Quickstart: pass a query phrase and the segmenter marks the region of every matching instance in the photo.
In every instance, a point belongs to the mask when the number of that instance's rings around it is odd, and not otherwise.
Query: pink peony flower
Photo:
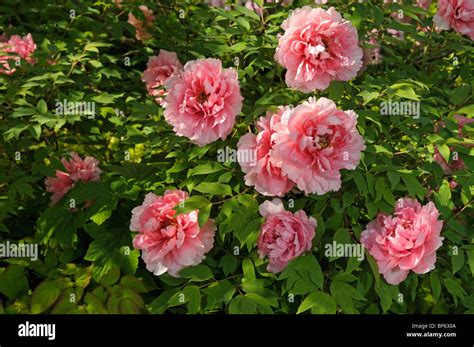
[[[225,6],[226,2],[225,0],[207,0],[208,5],[212,7],[221,7],[223,8]]]
[[[155,17],[153,11],[146,6],[140,4],[139,8],[142,12],[145,18],[145,22],[135,16],[131,13],[128,14],[128,23],[135,27],[136,31],[136,39],[140,41],[144,41],[150,39],[151,35],[147,29],[152,26],[152,22],[154,21]]]
[[[98,165],[98,160],[92,157],[88,156],[83,160],[77,153],[70,153],[71,158],[70,162],[63,158],[61,160],[67,172],[56,170],[56,177],[47,177],[45,181],[46,190],[54,194],[51,197],[51,204],[55,204],[74,186],[75,182],[81,181],[85,182],[94,181],[99,181],[100,179],[101,170]]]
[[[282,115],[281,122],[275,126],[275,133],[271,136],[274,142],[273,149],[270,154],[272,158],[272,164],[281,168],[281,172],[296,183],[297,187],[307,193],[314,193],[321,195],[329,191],[337,191],[341,185],[340,169],[355,169],[359,162],[361,153],[365,148],[364,141],[356,129],[357,115],[353,110],[344,111],[338,110],[334,102],[325,98],[309,98],[309,100],[298,106],[290,112],[286,112]]]
[[[167,94],[165,90],[163,89],[166,81],[175,73],[183,69],[183,67],[175,52],[169,52],[165,50],[160,50],[160,53],[156,56],[150,58],[147,64],[147,69],[143,72],[142,81],[146,83],[146,87],[150,95],[154,96],[156,101],[163,106],[163,99]]]
[[[363,65],[359,73],[360,73],[366,69],[368,65],[376,65],[381,63],[382,59],[381,49],[380,44],[378,40],[378,29],[372,29],[368,34],[367,44],[371,45],[376,47],[363,48]]]
[[[435,269],[436,251],[442,244],[443,237],[439,237],[444,222],[438,220],[439,213],[434,204],[430,202],[422,207],[418,201],[408,198],[398,200],[393,217],[380,212],[376,220],[370,222],[362,233],[360,241],[377,262],[379,270],[389,284],[396,285],[405,280],[410,270],[418,274],[423,274]]]
[[[11,68],[10,65],[9,60],[15,60],[19,58],[23,58],[30,64],[35,64],[35,60],[30,56],[33,54],[37,47],[33,39],[31,33],[23,37],[16,35],[11,36],[9,40],[4,42],[0,42],[0,73],[9,75],[13,74],[16,70],[15,68]]]
[[[241,112],[243,99],[240,93],[239,83],[236,71],[231,68],[223,69],[220,59],[199,59],[185,63],[183,73],[173,75],[166,83],[166,87],[169,92],[165,99],[165,109],[164,116],[168,123],[173,126],[175,133],[180,136],[185,136],[198,145],[203,146],[220,138],[225,139],[231,132],[235,122],[235,117]]]
[[[472,40],[474,40],[474,1],[470,0],[438,0],[438,11],[433,19],[438,28],[442,30],[448,30],[452,28],[459,33],[467,36]]]
[[[254,2],[248,1],[245,3],[245,7],[250,10],[253,11],[260,16],[264,15],[263,14],[263,10]]]
[[[133,209],[130,226],[130,230],[138,232],[133,241],[134,248],[142,251],[142,257],[148,270],[158,276],[166,272],[175,277],[179,277],[178,273],[185,267],[193,266],[201,263],[207,253],[213,246],[216,227],[213,220],[209,219],[201,229],[198,223],[198,210],[177,215],[173,208],[188,197],[187,193],[179,190],[167,190],[163,196],[158,196],[152,193],[147,194],[142,205]]]
[[[435,146],[434,151],[433,159],[440,165],[445,175],[451,175],[454,171],[461,170],[466,168],[463,160],[457,156],[459,155],[453,156],[452,163],[448,163],[445,159],[441,154],[437,146]],[[463,128],[466,124],[473,123],[474,119],[463,116],[457,114],[453,117],[458,123],[458,137],[463,139]],[[435,132],[439,132],[439,125],[445,127],[444,121],[439,124],[435,124]],[[456,148],[451,145],[450,150],[451,152]],[[471,145],[465,145],[468,147],[474,147]]]
[[[281,168],[274,166],[270,154],[273,144],[271,137],[274,132],[275,125],[280,122],[281,116],[284,112],[291,112],[290,107],[281,106],[276,113],[268,112],[266,117],[261,117],[257,123],[257,127],[259,131],[258,136],[250,133],[241,137],[238,143],[238,152],[246,151],[248,153],[252,151],[252,154],[256,155],[256,162],[250,162],[246,159],[253,157],[252,155],[238,156],[239,163],[245,175],[245,183],[249,186],[255,186],[255,189],[260,193],[267,196],[282,196],[290,190],[294,186],[294,182],[290,181],[287,176],[282,175]]]
[[[428,10],[431,4],[432,0],[416,0],[415,6],[417,6],[424,9],[424,10]]]
[[[322,90],[326,89],[332,80],[343,81],[348,81],[355,77],[362,66],[363,51],[358,45],[358,35],[356,30],[350,22],[344,20],[338,12],[332,7],[327,11],[321,8],[313,8],[306,6],[295,10],[283,23],[282,28],[286,31],[279,39],[279,44],[275,54],[275,60],[286,69],[286,82],[288,86],[304,92],[311,92],[317,89]]]
[[[312,217],[307,217],[306,213],[301,209],[294,214],[285,210],[283,204],[280,199],[275,198],[271,201],[265,201],[260,207],[260,213],[265,219],[260,231],[257,243],[259,253],[261,258],[268,257],[269,263],[266,270],[273,273],[278,273],[284,270],[290,261],[295,258],[310,250],[312,246],[312,239],[314,238],[317,221]]]

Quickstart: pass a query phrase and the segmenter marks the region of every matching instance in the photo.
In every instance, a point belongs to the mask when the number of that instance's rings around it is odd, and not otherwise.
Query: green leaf
[[[98,281],[111,269],[117,265],[126,275],[134,275],[138,265],[139,252],[133,249],[131,242],[131,236],[128,228],[111,226],[104,227],[104,225],[99,226],[95,224],[87,224],[83,227],[90,236],[94,239],[90,244],[84,259],[93,262],[93,278]]]
[[[0,292],[10,299],[13,299],[27,294],[29,289],[28,280],[24,272],[24,267],[19,265],[11,264],[0,275]]]
[[[258,305],[255,301],[246,294],[247,295],[241,295],[234,297],[230,303],[229,308],[229,313],[232,314],[255,314],[257,313]]]
[[[168,303],[169,307],[179,306],[185,303],[189,314],[198,313],[201,302],[201,295],[199,287],[192,285],[184,288],[183,290],[176,293],[171,297]]]
[[[227,276],[230,274],[235,273],[233,272],[237,269],[238,263],[238,261],[236,257],[231,255],[224,255],[221,259],[218,266],[223,268],[224,275]]]
[[[460,270],[464,265],[465,261],[464,252],[463,250],[458,250],[457,254],[451,256],[452,269],[453,273],[454,274]]]
[[[188,177],[190,177],[198,175],[205,175],[225,170],[225,167],[224,167],[220,164],[216,162],[207,162],[207,163],[199,165],[195,167],[188,170],[187,178]]]
[[[464,103],[464,102],[471,93],[471,86],[467,84],[464,84],[452,90],[449,96],[449,99],[452,104],[456,105],[460,105]]]
[[[219,307],[223,304],[227,305],[231,300],[237,289],[227,280],[223,280],[213,284],[207,288],[202,290],[207,296],[207,304],[205,310],[215,309],[213,308]]]
[[[438,149],[440,153],[447,163],[448,161],[449,163],[450,151],[449,146],[445,145],[447,144],[443,144],[438,146]]]
[[[283,287],[284,289],[283,293],[289,292],[295,295],[306,294],[314,291],[318,288],[322,290],[324,278],[319,264],[313,255],[308,255],[304,256],[301,256],[291,261],[279,277],[278,279],[281,280],[286,279],[286,282]]]
[[[40,99],[38,102],[36,107],[38,112],[41,114],[43,114],[47,113],[48,109],[48,107],[46,101],[44,99]]]
[[[469,266],[471,270],[471,273],[474,277],[474,249],[472,249],[468,251],[468,260]]]
[[[404,182],[411,197],[416,198],[417,195],[420,199],[423,199],[426,194],[426,190],[424,188],[418,181],[416,178],[408,174],[402,174],[402,179]]]
[[[87,312],[90,314],[106,314],[108,313],[99,298],[95,296],[95,295],[88,292],[85,295],[84,301],[86,305]]]
[[[232,191],[230,186],[225,184],[218,183],[212,182],[202,182],[194,188],[195,190],[205,194],[218,195],[226,196],[227,195],[232,195]]]
[[[437,303],[440,297],[441,293],[441,284],[440,280],[438,276],[435,272],[431,272],[430,277],[430,279],[431,287],[435,303]]]
[[[337,303],[345,313],[358,313],[355,309],[353,300],[366,301],[366,299],[353,287],[347,283],[335,280],[331,282],[330,289],[332,295],[335,299]]]
[[[317,291],[310,294],[305,298],[301,304],[298,309],[297,314],[311,309],[312,313],[319,314],[332,314],[336,313],[337,306],[335,300],[328,294],[321,291]]]
[[[61,294],[61,290],[57,286],[56,282],[47,280],[45,280],[39,285],[35,288],[30,299],[30,310],[32,314],[36,314],[41,313],[45,311],[54,304]]]
[[[213,278],[213,274],[211,270],[208,266],[204,265],[201,264],[196,266],[185,268],[179,272],[180,276],[184,278],[189,279],[190,282],[200,282],[211,279]]]
[[[188,213],[197,209],[203,208],[211,205],[211,203],[208,199],[203,196],[199,195],[193,195],[174,207],[174,210],[178,211],[177,212],[177,214]]]
[[[463,298],[466,294],[466,292],[462,286],[456,281],[452,279],[448,278],[447,279],[443,279],[444,284],[450,294],[454,297]]]

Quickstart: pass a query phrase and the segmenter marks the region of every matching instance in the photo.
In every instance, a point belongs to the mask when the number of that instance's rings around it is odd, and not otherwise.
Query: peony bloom
[[[435,269],[436,251],[442,244],[443,237],[439,237],[444,222],[438,220],[439,213],[432,201],[423,206],[418,201],[407,198],[398,200],[393,217],[380,212],[376,220],[370,222],[362,233],[360,241],[377,262],[379,270],[389,284],[396,285],[405,280],[410,270],[418,274],[423,274]]]
[[[239,83],[236,71],[231,68],[223,69],[220,59],[199,59],[185,63],[182,73],[173,75],[166,83],[166,87],[169,92],[165,99],[165,110],[164,115],[167,122],[172,125],[177,135],[187,137],[194,143],[200,146],[208,144],[220,138],[225,139],[231,132],[235,122],[235,117],[241,112],[243,99],[240,93]]]
[[[140,4],[139,8],[142,12],[145,18],[145,22],[136,17],[131,13],[128,14],[128,23],[132,25],[136,30],[136,39],[140,41],[144,41],[151,38],[151,34],[146,30],[152,26],[152,22],[154,21],[155,17],[152,10],[145,6]]]
[[[253,11],[260,16],[264,15],[263,14],[263,11],[261,7],[259,7],[256,3],[251,1],[247,1],[245,4],[245,7],[250,10]]]
[[[417,6],[424,9],[424,10],[428,10],[431,4],[432,0],[416,0],[415,5],[416,6]]]
[[[344,111],[338,110],[334,102],[326,98],[310,99],[289,112],[285,112],[282,116],[280,124],[275,126],[275,133],[271,136],[274,143],[271,155],[273,165],[280,167],[283,175],[294,181],[299,189],[307,193],[314,193],[321,195],[329,191],[337,191],[341,185],[340,169],[355,169],[360,160],[361,151],[365,149],[364,140],[358,132],[356,127],[357,121],[357,115],[353,110]]]
[[[145,82],[147,90],[150,95],[154,96],[156,101],[163,106],[163,98],[167,94],[164,88],[165,82],[175,73],[181,70],[183,67],[175,52],[169,52],[165,50],[160,50],[160,53],[156,56],[150,58],[147,64],[147,69],[143,72],[142,81]]]
[[[261,228],[257,243],[259,253],[261,258],[268,257],[269,263],[266,270],[273,273],[278,273],[284,270],[290,261],[295,258],[310,250],[312,246],[312,239],[314,238],[317,221],[312,217],[307,217],[306,213],[301,209],[294,214],[285,210],[283,204],[280,199],[275,198],[271,201],[265,201],[260,207],[260,214],[266,219]]]
[[[433,159],[440,165],[445,175],[451,175],[454,171],[461,170],[466,168],[463,160],[456,154],[455,158],[453,155],[452,163],[448,163],[445,159],[441,154],[437,146],[435,146],[434,151]],[[458,123],[458,137],[463,139],[463,128],[466,124],[473,123],[474,119],[463,116],[457,114],[453,117]],[[435,132],[439,132],[439,126],[435,124]],[[440,126],[445,127],[444,122],[441,122]],[[452,151],[455,149],[452,145],[449,150]],[[467,145],[468,147],[472,147],[472,145]]]
[[[376,65],[381,63],[382,59],[381,49],[380,44],[378,40],[378,29],[372,29],[368,34],[367,44],[371,45],[376,47],[364,48],[363,51],[363,66],[359,72],[359,73],[367,68],[368,65]]]
[[[438,28],[442,30],[448,30],[452,28],[459,33],[467,36],[472,40],[474,40],[474,1],[470,0],[438,0],[438,11],[433,19]]]
[[[45,181],[46,190],[54,194],[51,197],[51,203],[54,205],[74,186],[75,182],[81,181],[85,182],[94,181],[99,181],[100,179],[101,170],[98,165],[99,164],[98,160],[92,157],[88,156],[83,160],[77,153],[70,153],[71,158],[70,162],[63,158],[61,160],[66,170],[65,172],[56,169],[56,177],[47,177]]]
[[[250,133],[242,136],[238,143],[238,151],[242,153],[244,151],[256,155],[256,162],[249,162],[247,158],[254,157],[250,155],[242,156],[238,156],[239,163],[245,175],[245,183],[249,186],[255,186],[255,189],[260,193],[267,196],[282,196],[290,190],[294,186],[294,182],[290,180],[286,176],[282,175],[281,168],[274,166],[270,155],[273,144],[271,137],[274,132],[275,125],[280,122],[281,116],[284,112],[291,112],[291,108],[281,106],[276,113],[268,112],[266,117],[261,117],[257,123],[257,127],[259,131],[258,136]]]
[[[323,90],[327,88],[331,81],[348,81],[354,78],[361,67],[363,54],[362,50],[358,45],[358,36],[357,31],[350,22],[344,20],[338,12],[332,7],[327,11],[321,8],[313,8],[306,6],[295,10],[283,23],[282,28],[286,31],[279,39],[279,44],[275,54],[275,60],[286,69],[286,82],[288,86],[307,93],[316,90]]]
[[[208,5],[212,7],[225,7],[226,1],[224,0],[207,0]]]
[[[199,264],[205,259],[205,255],[213,246],[216,227],[213,220],[209,219],[201,229],[198,223],[198,210],[178,215],[173,208],[188,197],[187,193],[179,190],[167,190],[163,196],[158,196],[152,193],[147,194],[142,205],[133,209],[130,226],[130,230],[138,232],[133,241],[134,248],[142,251],[142,257],[148,270],[158,276],[166,272],[175,277],[179,277],[179,273],[183,268]]]
[[[11,36],[9,40],[5,42],[0,42],[0,73],[10,75],[14,73],[16,69],[10,67],[9,60],[15,60],[19,58],[23,58],[30,64],[35,64],[35,60],[30,56],[33,54],[37,47],[33,39],[31,33],[23,37],[16,35]]]

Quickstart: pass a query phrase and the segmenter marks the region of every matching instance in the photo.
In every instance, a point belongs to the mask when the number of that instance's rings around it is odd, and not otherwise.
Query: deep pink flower
[[[209,219],[201,229],[198,223],[199,210],[177,215],[173,208],[188,197],[187,193],[179,190],[167,190],[163,196],[158,196],[152,193],[147,194],[142,205],[133,209],[130,226],[130,230],[138,232],[133,241],[134,248],[141,250],[143,259],[148,270],[158,276],[166,272],[175,277],[179,277],[179,273],[183,268],[199,264],[205,259],[205,255],[213,246],[216,227],[213,220]]]
[[[294,10],[290,17],[283,22],[282,27],[286,32],[279,38],[279,44],[275,54],[275,60],[286,69],[286,81],[287,85],[304,92],[311,92],[317,89],[322,90],[326,89],[332,80],[341,81],[348,81],[356,77],[358,71],[362,66],[363,51],[358,45],[358,36],[357,31],[350,22],[344,20],[338,12],[332,7],[327,11],[321,8],[313,8],[306,6],[301,8]]]
[[[317,221],[312,217],[307,217],[306,213],[301,209],[294,214],[285,210],[283,204],[280,199],[274,199],[271,201],[265,201],[260,207],[260,213],[265,219],[260,231],[257,243],[259,253],[261,258],[268,257],[269,263],[267,267],[267,271],[274,273],[282,272],[290,261],[295,258],[310,250],[312,246],[312,239],[314,238]]]
[[[83,160],[77,153],[70,153],[71,158],[69,162],[64,158],[60,159],[66,170],[65,172],[56,169],[56,177],[47,177],[45,181],[46,190],[54,194],[51,197],[51,203],[54,205],[74,186],[75,182],[81,181],[85,182],[94,181],[99,181],[100,179],[101,170],[98,165],[99,164],[98,160],[92,157],[88,156]]]
[[[405,280],[410,270],[418,274],[423,274],[435,269],[436,251],[442,244],[444,238],[439,236],[444,222],[438,220],[439,213],[432,201],[423,206],[418,201],[407,198],[398,200],[393,217],[380,212],[376,220],[370,222],[362,233],[360,241],[377,262],[379,271],[390,284],[396,285]]]
[[[284,112],[291,112],[290,107],[280,106],[277,113],[267,112],[266,117],[261,117],[257,123],[257,127],[259,131],[258,136],[250,133],[241,137],[238,143],[238,152],[248,154],[238,156],[239,163],[245,175],[245,183],[249,186],[255,186],[255,189],[260,193],[267,196],[282,196],[290,190],[295,184],[283,174],[282,176],[281,168],[274,166],[270,154],[273,144],[271,137],[275,130],[275,125],[280,122],[281,116]],[[250,162],[248,158],[256,158],[255,162]]]
[[[131,13],[128,14],[128,23],[132,25],[136,30],[136,39],[140,41],[144,41],[151,38],[151,34],[148,32],[148,28],[151,27],[153,22],[155,18],[153,11],[144,5],[140,5],[139,8],[142,12],[146,20],[143,21],[135,16]]]
[[[223,69],[220,59],[199,59],[185,63],[182,73],[173,75],[166,83],[166,87],[169,93],[165,99],[165,110],[164,115],[167,122],[172,125],[176,134],[180,136],[184,136],[200,146],[210,143],[220,138],[225,139],[231,132],[235,122],[235,118],[240,112],[242,108],[242,100],[237,73],[233,68]]]
[[[17,70],[14,68],[10,68],[9,60],[15,60],[19,58],[23,58],[30,64],[35,64],[35,60],[31,57],[37,47],[33,39],[31,33],[23,37],[16,35],[11,36],[9,40],[4,42],[0,42],[0,73],[9,75],[13,74]]]
[[[283,174],[296,183],[297,187],[307,193],[314,193],[321,195],[329,191],[336,191],[341,187],[340,169],[355,169],[359,162],[361,153],[365,148],[364,141],[356,129],[357,115],[353,110],[344,111],[338,110],[334,102],[325,98],[309,98],[309,100],[298,106],[291,111],[282,115],[281,122],[275,126],[275,132],[272,136],[274,144],[271,154],[273,165],[281,168]]]
[[[438,11],[433,19],[439,29],[448,30],[452,28],[459,33],[467,36],[472,40],[474,40],[474,1],[470,0],[438,0]]]
[[[183,69],[183,67],[175,52],[169,52],[165,50],[160,50],[159,54],[150,58],[147,64],[147,69],[143,72],[142,81],[146,83],[146,87],[150,95],[154,96],[156,101],[161,105],[163,105],[163,98],[167,94],[164,88],[164,86],[168,79],[175,73]]]

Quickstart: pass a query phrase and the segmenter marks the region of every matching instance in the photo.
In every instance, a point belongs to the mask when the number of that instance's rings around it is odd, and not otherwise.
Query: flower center
[[[319,136],[319,139],[318,144],[321,149],[327,148],[329,146],[330,142],[330,138],[329,134],[326,134]]]
[[[201,104],[207,101],[208,100],[208,96],[204,91],[200,91],[202,92],[199,92],[196,98],[198,102],[199,103]]]

